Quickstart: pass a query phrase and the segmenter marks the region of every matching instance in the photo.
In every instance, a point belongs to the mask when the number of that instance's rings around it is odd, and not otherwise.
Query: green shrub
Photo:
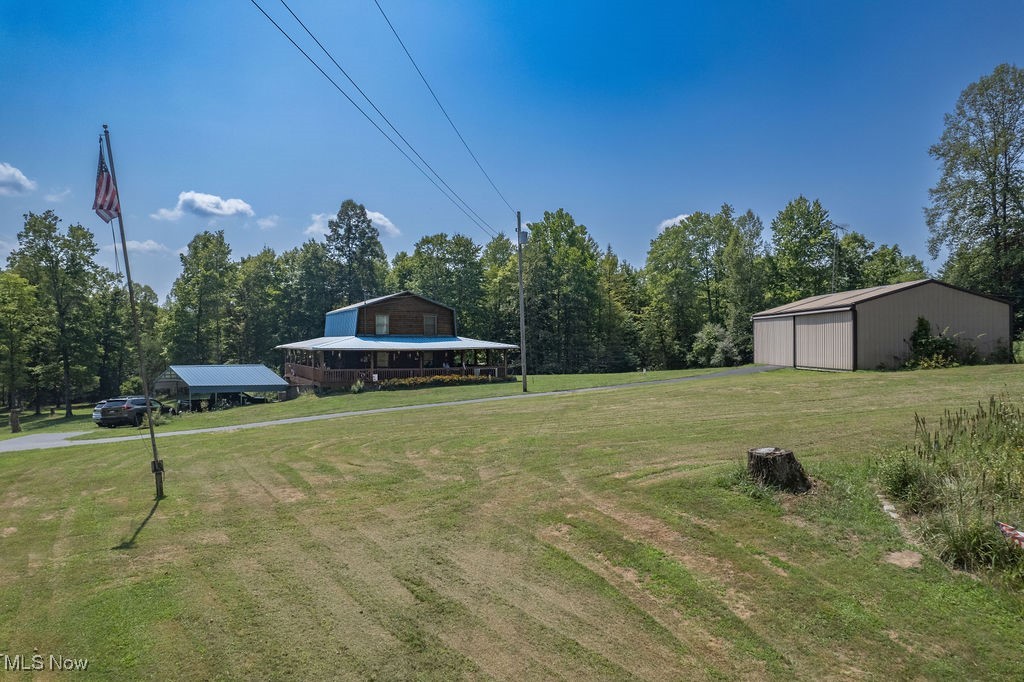
[[[497,377],[486,375],[473,375],[445,374],[443,375],[411,377],[382,380],[378,385],[381,390],[400,390],[440,386],[470,385],[511,382],[516,380],[515,376]]]
[[[741,361],[741,356],[727,330],[721,325],[707,322],[694,336],[693,344],[687,356],[687,361],[690,365],[700,367],[720,367],[738,365]]]
[[[958,366],[958,349],[956,339],[947,335],[948,330],[943,330],[937,334],[932,333],[931,325],[925,317],[918,317],[915,328],[911,335],[909,343],[910,349],[910,357],[906,363],[907,368],[933,369]]]

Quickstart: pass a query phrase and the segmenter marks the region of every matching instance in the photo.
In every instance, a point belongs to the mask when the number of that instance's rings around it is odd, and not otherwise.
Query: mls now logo
[[[4,671],[62,671],[67,670],[72,671],[84,671],[88,669],[89,659],[76,659],[54,654],[46,656],[37,653],[30,656],[19,654],[14,655],[3,653],[0,658],[2,658]]]

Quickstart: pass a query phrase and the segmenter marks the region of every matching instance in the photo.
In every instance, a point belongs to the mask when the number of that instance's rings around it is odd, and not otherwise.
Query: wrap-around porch
[[[347,388],[359,381],[371,385],[390,379],[451,374],[455,375],[490,376],[501,378],[508,376],[507,350],[481,349],[420,350],[313,350],[286,348],[284,379],[295,385],[309,385],[320,388]]]

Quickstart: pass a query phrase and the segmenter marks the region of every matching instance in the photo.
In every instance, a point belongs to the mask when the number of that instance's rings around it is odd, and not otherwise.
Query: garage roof
[[[853,308],[859,303],[920,285],[929,282],[936,281],[931,279],[923,279],[914,281],[809,297],[753,314],[753,318],[816,312],[849,310]]]
[[[196,393],[229,393],[246,391],[259,392],[271,392],[286,389],[289,383],[261,363],[251,365],[172,365],[157,378],[155,384],[156,390],[176,390],[180,387],[186,387]]]

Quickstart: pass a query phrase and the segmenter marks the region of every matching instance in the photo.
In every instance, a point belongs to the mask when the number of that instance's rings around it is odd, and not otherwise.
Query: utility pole
[[[833,223],[831,230],[833,238],[832,280],[831,293],[836,293],[837,277],[838,236],[838,232],[841,231],[845,233],[848,231],[846,226]]]
[[[155,478],[156,500],[164,498],[163,481],[163,462],[159,459],[156,445],[151,401],[145,368],[145,355],[141,340],[141,333],[134,288],[131,276],[125,231],[122,216],[123,211],[119,209],[117,213],[117,217],[120,233],[129,298],[133,322],[135,342],[138,350],[140,379],[146,403],[146,412],[153,458],[151,468]],[[117,184],[115,168],[109,132],[107,124],[103,124],[103,133],[106,143],[111,179],[117,191]],[[118,189],[117,195],[120,202],[120,193]]]
[[[522,249],[524,238],[521,222],[521,212],[516,210],[517,222],[516,234],[517,238],[518,263],[519,299],[520,335],[520,343],[523,393],[527,392],[527,369],[526,354],[525,331],[525,300],[523,276]]]

